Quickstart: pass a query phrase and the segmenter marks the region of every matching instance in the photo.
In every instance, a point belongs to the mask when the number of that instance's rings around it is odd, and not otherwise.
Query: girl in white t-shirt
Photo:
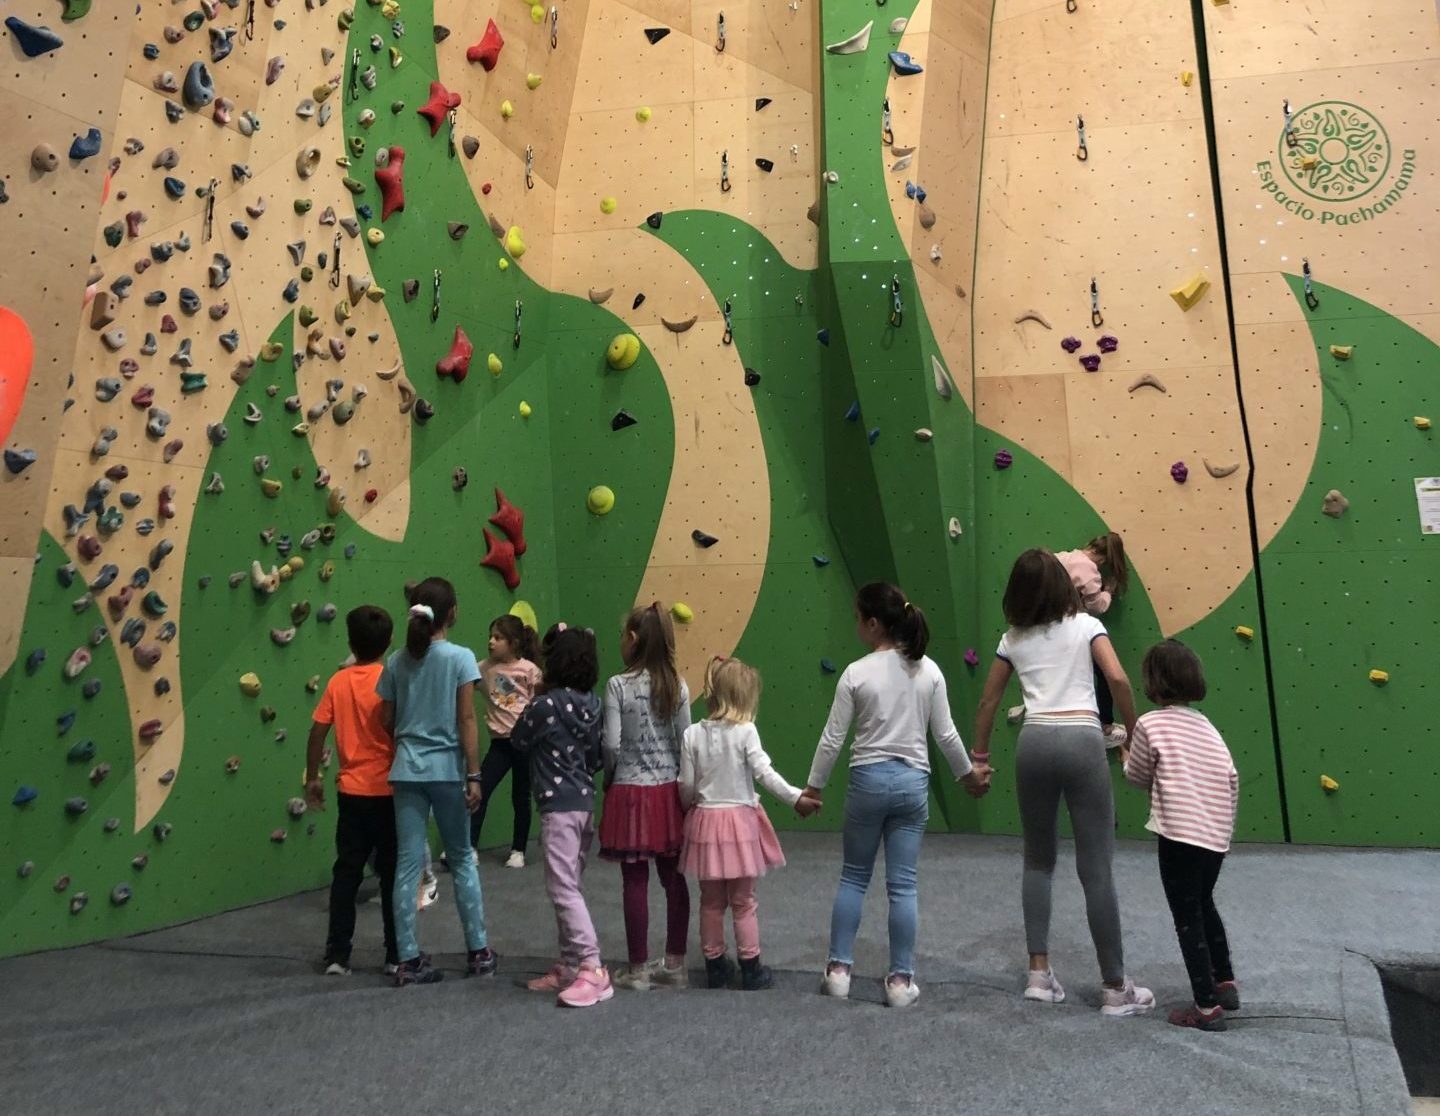
[[[709,988],[725,988],[735,973],[725,949],[724,916],[727,906],[731,911],[743,991],[762,990],[772,985],[771,971],[761,963],[755,886],[760,875],[785,863],[778,838],[755,792],[756,782],[806,818],[819,807],[776,772],[754,724],[761,688],[759,672],[737,659],[717,656],[707,670],[708,718],[687,728],[681,742],[679,789],[681,804],[686,811],[680,869],[700,882],[700,935]]]
[[[977,713],[974,759],[986,764],[994,718],[1012,674],[1018,675],[1027,710],[1015,757],[1016,790],[1024,837],[1023,907],[1030,964],[1025,998],[1050,1003],[1063,1002],[1065,992],[1049,966],[1048,942],[1059,803],[1064,798],[1073,826],[1077,872],[1085,893],[1088,919],[1104,983],[1102,1013],[1128,1016],[1154,1007],[1153,993],[1134,984],[1125,974],[1120,918],[1112,874],[1114,843],[1113,793],[1098,713],[1092,663],[1109,683],[1128,735],[1137,721],[1131,687],[1102,623],[1085,611],[1066,568],[1049,551],[1032,548],[1014,563],[1001,607],[1010,626],[1001,638]]]

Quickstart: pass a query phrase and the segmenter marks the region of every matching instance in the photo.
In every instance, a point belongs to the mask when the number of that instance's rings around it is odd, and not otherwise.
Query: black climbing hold
[[[746,367],[744,373],[744,381],[747,386],[752,387],[757,386],[760,382],[761,378],[759,373],[753,369]]]
[[[823,673],[832,674],[836,672],[837,668],[833,661],[827,658],[822,658],[819,665]]]
[[[616,413],[612,420],[611,425],[612,431],[617,431],[637,424],[638,420],[626,411],[622,409]]]
[[[47,654],[44,648],[36,648],[27,656],[25,666],[26,674],[32,676],[36,673],[46,660]]]
[[[82,797],[77,796],[67,799],[64,805],[65,812],[72,817],[78,817],[85,813],[88,809],[88,801]]]
[[[12,474],[18,474],[22,472],[37,460],[37,453],[34,449],[14,450],[6,448],[3,453],[6,469]]]
[[[760,97],[755,99],[755,111],[761,111],[767,106],[772,103],[772,99],[767,97]]]
[[[61,736],[65,735],[74,724],[77,714],[74,710],[65,713],[57,718],[57,735]]]
[[[822,329],[817,332],[817,340],[821,344],[828,347],[830,341],[830,337],[828,329]]]
[[[644,302],[646,297],[644,293],[640,291],[635,297],[632,303],[632,309],[638,309]]]
[[[433,25],[433,40],[435,44],[439,44],[449,37],[451,33],[450,28],[440,25]]]
[[[660,229],[663,221],[663,211],[657,211],[647,216],[646,221],[649,227],[656,230]]]
[[[164,189],[168,196],[177,200],[183,197],[185,193],[186,187],[185,183],[181,180],[173,176],[166,176],[164,180]]]
[[[874,445],[880,436],[880,430],[878,426],[868,431],[867,436],[867,440],[870,445]]]
[[[847,410],[844,416],[845,420],[851,422],[856,422],[859,420],[861,413],[859,401],[854,401]]]
[[[820,554],[812,555],[812,561],[817,568],[822,568],[830,564],[830,560],[827,555]]]
[[[78,742],[70,747],[67,752],[67,761],[71,763],[87,763],[96,756],[97,746],[93,740],[86,739]]]
[[[671,28],[646,28],[644,32],[650,44],[655,45],[671,33]]]
[[[773,171],[774,167],[773,161],[765,158],[757,158],[755,161],[757,166],[764,172],[769,173]]]
[[[691,535],[693,541],[702,548],[708,548],[719,542],[718,538],[698,529],[694,529]]]

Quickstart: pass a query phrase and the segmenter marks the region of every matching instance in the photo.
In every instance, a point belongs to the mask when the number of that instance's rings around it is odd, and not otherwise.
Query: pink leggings
[[[642,964],[649,960],[649,918],[648,897],[649,867],[646,861],[622,862],[623,908],[629,961],[632,966]],[[690,898],[685,878],[678,872],[678,856],[658,857],[654,859],[656,871],[666,895],[666,955],[684,956],[687,946],[690,911]]]
[[[729,880],[704,880],[700,882],[700,935],[703,953],[707,960],[714,960],[726,954],[724,915],[727,905],[731,910],[738,956],[744,961],[760,955],[755,876]]]

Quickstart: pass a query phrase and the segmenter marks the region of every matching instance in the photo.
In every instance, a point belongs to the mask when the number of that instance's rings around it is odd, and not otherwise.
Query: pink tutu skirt
[[[658,856],[673,857],[678,855],[683,839],[683,814],[680,806],[678,782],[656,785],[619,784],[606,788],[599,831],[601,858],[619,862],[648,860]]]
[[[758,806],[732,806],[728,807],[697,807],[690,810],[684,820],[684,843],[679,867],[683,873],[699,880],[726,880],[763,876],[769,869],[783,866],[786,862],[776,834],[764,810]]]

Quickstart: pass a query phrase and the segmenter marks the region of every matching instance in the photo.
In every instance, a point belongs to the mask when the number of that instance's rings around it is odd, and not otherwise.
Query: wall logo
[[[1402,150],[1398,168],[1394,173],[1390,137],[1376,116],[1367,109],[1348,102],[1331,100],[1314,103],[1292,113],[1289,136],[1283,128],[1278,141],[1277,158],[1284,180],[1276,176],[1271,160],[1256,164],[1263,188],[1286,210],[1306,220],[1345,225],[1371,220],[1401,200],[1411,183],[1415,168],[1415,150]]]

